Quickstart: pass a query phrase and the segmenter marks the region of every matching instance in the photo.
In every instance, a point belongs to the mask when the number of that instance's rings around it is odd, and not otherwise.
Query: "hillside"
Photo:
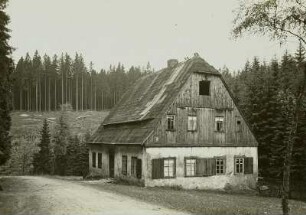
[[[65,117],[65,120],[68,124],[71,136],[77,135],[81,141],[87,132],[91,134],[96,130],[108,113],[108,111],[82,111],[77,112],[73,111],[67,111],[63,112],[59,111],[47,112],[18,112],[11,112],[12,122],[11,130],[12,142],[11,159],[6,164],[0,168],[0,174],[5,174],[22,175],[31,173],[32,167],[32,160],[33,154],[37,151],[37,147],[40,137],[40,132],[44,118],[47,119],[50,128],[51,140],[54,135],[56,124],[62,113]]]

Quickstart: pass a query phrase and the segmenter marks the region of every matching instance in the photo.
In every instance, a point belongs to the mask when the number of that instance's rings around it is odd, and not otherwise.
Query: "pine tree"
[[[60,175],[65,175],[66,173],[66,166],[67,168],[66,162],[67,160],[66,153],[68,142],[69,144],[70,134],[69,129],[67,124],[66,121],[65,113],[63,112],[59,119],[58,123],[56,127],[55,135],[54,140],[55,138],[54,153],[54,173]]]
[[[1,69],[0,76],[0,132],[0,165],[5,163],[9,157],[10,152],[11,140],[9,135],[9,131],[11,126],[11,119],[10,115],[11,105],[11,86],[12,82],[11,80],[11,76],[13,69],[13,61],[10,56],[12,52],[12,48],[8,45],[8,41],[10,37],[9,30],[7,26],[9,22],[9,16],[5,13],[4,8],[5,10],[7,4],[7,0],[0,0],[0,65]]]
[[[34,159],[33,163],[34,167],[34,172],[37,174],[49,174],[51,173],[52,165],[52,154],[50,144],[50,134],[48,124],[46,118],[43,123],[43,126],[41,132],[41,137],[39,145],[38,143],[39,151],[39,152],[34,155]]]
[[[66,171],[66,175],[78,175],[79,168],[80,164],[80,159],[78,155],[79,154],[80,142],[76,134],[74,137],[75,138],[70,138],[69,143],[67,146],[66,159],[67,157],[66,166],[67,164]]]

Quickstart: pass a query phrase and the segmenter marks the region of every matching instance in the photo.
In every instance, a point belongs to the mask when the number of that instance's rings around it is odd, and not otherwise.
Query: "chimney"
[[[169,59],[167,62],[168,69],[169,68],[173,68],[178,64],[178,60],[176,59]]]

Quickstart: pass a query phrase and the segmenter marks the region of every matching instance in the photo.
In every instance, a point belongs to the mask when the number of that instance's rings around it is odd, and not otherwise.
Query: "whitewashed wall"
[[[132,157],[136,157],[140,159],[142,159],[142,164],[144,168],[143,155],[143,149],[142,147],[130,146],[116,146],[114,149],[114,177],[130,177],[131,175],[131,159]],[[109,175],[109,150],[108,146],[103,145],[99,146],[91,146],[89,152],[89,166],[90,174],[93,175],[100,175],[106,177],[110,176]],[[122,173],[122,158],[123,154],[127,156],[127,176],[124,176],[120,173]],[[102,169],[98,168],[98,153],[102,153]],[[96,152],[96,167],[92,167],[92,152]],[[142,174],[144,174],[144,170],[142,167]]]
[[[146,158],[145,167],[146,171],[145,176],[145,186],[181,186],[186,189],[223,189],[228,184],[242,189],[255,187],[258,174],[258,160],[257,147],[167,147],[159,148],[146,148]],[[223,175],[217,175],[205,177],[185,177],[184,170],[184,157],[194,156],[206,158],[211,158],[215,156],[226,156],[226,173]],[[161,158],[165,158],[168,157],[176,157],[176,178],[170,179],[151,179],[152,169],[152,159]],[[234,174],[234,156],[240,156],[253,157],[253,170],[254,174]]]

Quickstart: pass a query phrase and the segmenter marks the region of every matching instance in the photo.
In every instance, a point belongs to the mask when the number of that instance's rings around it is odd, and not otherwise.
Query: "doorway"
[[[109,177],[113,178],[114,176],[114,151],[110,150],[109,153]]]

